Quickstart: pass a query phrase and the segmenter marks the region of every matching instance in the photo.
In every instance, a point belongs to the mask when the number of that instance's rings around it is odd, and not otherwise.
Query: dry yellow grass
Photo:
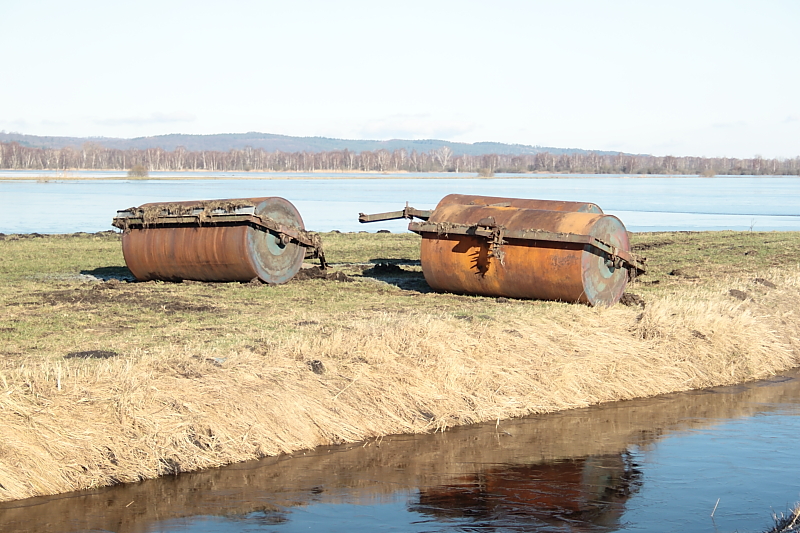
[[[277,324],[260,345],[237,346],[225,352],[200,340],[130,349],[122,358],[89,360],[21,356],[0,364],[0,500],[10,500],[139,480],[174,472],[195,470],[327,444],[353,442],[388,434],[428,432],[462,424],[549,412],[606,402],[763,378],[800,364],[800,271],[797,267],[761,274],[777,287],[751,283],[750,278],[729,279],[650,294],[645,310],[620,306],[606,309],[564,304],[545,305],[497,304],[486,320],[421,306],[348,314],[346,320],[332,321],[329,309],[313,306],[303,310],[304,322],[315,327],[298,329],[291,324]],[[751,297],[743,301],[728,295],[729,288],[745,289]],[[324,372],[312,372],[310,361],[321,361]],[[444,298],[435,294],[420,294],[416,298]]]
[[[42,499],[0,504],[0,531],[63,532],[66,523],[74,530],[151,531],[163,529],[166,520],[209,514],[240,516],[267,511],[279,516],[293,507],[322,502],[327,503],[392,501],[392,495],[441,489],[444,479],[458,485],[474,473],[474,465],[492,463],[502,469],[553,462],[600,461],[607,476],[618,475],[623,465],[623,457],[630,446],[650,447],[662,437],[676,431],[705,428],[726,419],[750,416],[799,399],[795,379],[738,388],[735,394],[676,394],[632,402],[610,402],[594,408],[573,410],[532,418],[504,420],[497,426],[495,421],[428,435],[395,435],[337,447],[325,447],[219,469],[212,469],[168,478],[159,483],[139,483]],[[325,490],[309,490],[312,486]]]

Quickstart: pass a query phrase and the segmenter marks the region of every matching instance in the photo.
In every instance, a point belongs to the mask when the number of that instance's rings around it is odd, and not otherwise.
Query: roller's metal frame
[[[328,268],[321,239],[317,233],[307,231],[292,225],[282,224],[267,216],[255,214],[255,206],[244,206],[235,209],[233,213],[218,209],[209,212],[202,208],[194,208],[191,213],[173,214],[166,209],[151,220],[137,214],[138,208],[117,211],[117,216],[112,220],[112,225],[125,231],[132,227],[146,228],[164,226],[206,226],[240,224],[244,223],[274,234],[279,237],[284,245],[293,241],[312,252],[311,258],[319,259],[321,269]]]
[[[504,239],[531,241],[565,243],[588,245],[607,255],[607,264],[616,268],[626,268],[632,278],[646,273],[645,259],[625,250],[621,250],[592,236],[569,233],[559,233],[536,229],[512,230],[496,223],[493,217],[485,218],[472,225],[443,222],[433,223],[428,221],[432,213],[432,210],[419,210],[407,205],[403,210],[369,215],[363,213],[359,213],[359,222],[365,223],[406,218],[412,221],[408,225],[409,230],[418,234],[429,233],[446,236],[450,234],[482,237],[490,242],[492,253],[503,264],[503,254],[499,246],[508,242]],[[413,218],[419,218],[424,222],[415,222]]]

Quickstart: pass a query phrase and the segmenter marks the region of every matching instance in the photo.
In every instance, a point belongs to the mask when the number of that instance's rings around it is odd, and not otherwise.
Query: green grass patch
[[[213,351],[259,350],[266,344],[301,331],[318,336],[359,321],[369,320],[379,313],[429,312],[477,323],[491,321],[500,306],[538,306],[543,309],[571,304],[520,300],[497,301],[493,298],[431,293],[418,266],[420,237],[414,234],[330,233],[322,234],[330,262],[356,280],[350,283],[319,280],[297,281],[274,287],[234,283],[128,283],[116,281],[129,275],[121,253],[120,234],[111,233],[32,236],[6,236],[0,243],[0,344],[0,356],[11,358],[34,355],[55,359],[74,352],[105,350],[124,354],[134,348],[181,346],[199,341]],[[633,249],[648,258],[648,272],[627,289],[648,298],[648,294],[679,291],[684,287],[741,275],[756,277],[770,269],[796,266],[800,260],[800,233],[713,232],[632,234]],[[399,271],[383,272],[376,265],[387,262],[401,263]]]
[[[800,232],[744,232],[723,231],[719,232],[673,232],[632,234],[632,247],[635,252],[647,258],[647,274],[632,285],[637,292],[659,291],[665,288],[673,288],[689,284],[699,284],[716,281],[730,277],[748,276],[753,278],[765,275],[770,270],[796,267],[800,262]]]

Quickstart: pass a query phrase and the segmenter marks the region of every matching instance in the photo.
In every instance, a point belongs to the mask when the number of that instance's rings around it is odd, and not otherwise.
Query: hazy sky
[[[215,1],[0,0],[0,130],[42,135],[131,137],[172,133],[215,133],[255,131],[290,135],[372,139],[437,138],[466,142],[487,141],[671,155],[795,157],[800,155],[800,0],[706,1],[701,0],[617,1],[583,0],[402,1],[356,0]]]

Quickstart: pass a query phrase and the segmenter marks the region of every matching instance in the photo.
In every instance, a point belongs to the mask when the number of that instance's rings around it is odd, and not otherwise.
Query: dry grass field
[[[323,234],[327,252],[341,281],[317,279],[295,280],[280,286],[231,283],[129,283],[117,233],[59,236],[0,236],[0,501],[126,482],[325,445],[358,441],[387,434],[439,431],[456,425],[556,411],[599,403],[763,378],[800,364],[800,233],[669,233],[632,235],[635,251],[648,257],[649,272],[628,287],[645,305],[593,308],[565,303],[500,299],[432,293],[422,279],[416,234]]]

